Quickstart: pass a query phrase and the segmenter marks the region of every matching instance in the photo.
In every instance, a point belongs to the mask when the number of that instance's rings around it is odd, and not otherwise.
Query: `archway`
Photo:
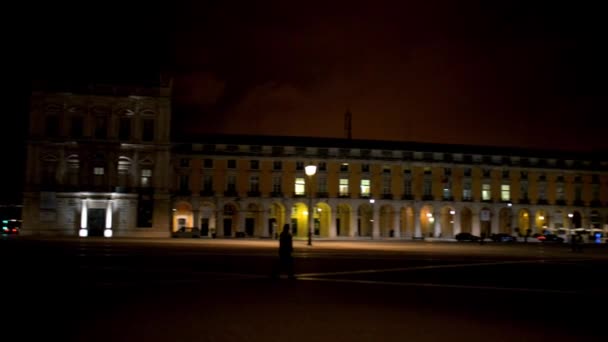
[[[193,227],[192,207],[189,203],[182,201],[176,203],[173,209],[173,232],[176,232],[180,230],[184,230],[188,227]]]
[[[509,208],[502,208],[499,212],[499,233],[510,234],[512,234],[511,219],[511,209]]]
[[[441,237],[446,238],[454,238],[454,226],[455,208],[448,206],[446,206],[441,209],[440,221],[441,225]]]
[[[546,211],[544,210],[538,210],[535,215],[534,225],[535,231],[535,233],[539,233],[544,234],[548,232],[549,222],[549,218]]]
[[[395,213],[394,212],[392,206],[388,205],[384,205],[380,207],[379,218],[380,237],[394,237],[394,230],[393,226]]]
[[[401,217],[400,219],[401,223],[400,227],[401,231],[400,232],[401,237],[406,238],[410,238],[414,236],[414,215],[412,207],[402,207],[400,213]]]
[[[365,236],[372,237],[373,229],[373,216],[371,204],[365,203],[360,205],[358,211],[358,224],[357,226],[358,236]]]
[[[330,237],[331,215],[331,207],[327,203],[321,202],[316,205],[314,212],[315,213],[314,220],[314,224],[315,228],[314,235],[321,237]]]
[[[579,211],[574,211],[573,213],[572,220],[572,224],[574,229],[578,228],[582,228],[582,216]]]
[[[468,207],[464,207],[461,211],[460,216],[461,214],[461,224],[460,231],[463,232],[468,233],[472,233],[472,211]]]
[[[494,214],[491,209],[487,207],[482,207],[479,213],[480,233],[481,236],[489,237],[492,233],[491,228],[491,223],[492,217]]]
[[[236,232],[238,228],[238,210],[235,204],[231,203],[228,203],[224,205],[222,213],[222,228],[221,236],[228,237],[233,236],[234,232]]]
[[[261,221],[261,217],[262,217],[260,208],[259,204],[251,203],[247,205],[247,209],[245,215],[245,225],[244,230],[245,234],[249,237],[258,236],[262,236],[263,228]]]
[[[204,202],[201,206],[200,212],[201,216],[200,221],[201,236],[209,236],[212,234],[216,233],[216,213],[214,204],[208,202]]]
[[[530,222],[529,211],[526,209],[520,209],[518,213],[518,234],[521,236],[526,236],[527,234],[528,229],[530,229]]]
[[[275,202],[270,205],[269,210],[269,215],[267,225],[265,229],[268,233],[268,236],[272,238],[278,238],[278,235],[282,230],[283,225],[288,222],[285,222],[286,209],[280,202]]]
[[[420,213],[421,231],[421,237],[432,237],[434,229],[434,222],[435,218],[433,215],[433,208],[430,206],[423,206]]]
[[[294,237],[303,238],[308,238],[309,225],[308,220],[309,211],[307,205],[301,202],[297,202],[292,206],[291,223],[291,231]],[[279,233],[282,231],[282,227],[278,227]]]
[[[351,214],[352,208],[347,204],[340,204],[337,206],[336,223],[336,236],[354,236],[353,232],[351,232],[352,226],[351,218]]]

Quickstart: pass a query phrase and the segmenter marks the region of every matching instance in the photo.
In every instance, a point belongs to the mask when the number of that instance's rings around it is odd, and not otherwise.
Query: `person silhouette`
[[[284,224],[283,229],[279,237],[279,261],[278,265],[273,273],[273,277],[276,278],[283,272],[287,273],[289,279],[295,279],[293,263],[293,258],[292,254],[293,250],[293,241],[291,233],[290,234],[289,224]]]

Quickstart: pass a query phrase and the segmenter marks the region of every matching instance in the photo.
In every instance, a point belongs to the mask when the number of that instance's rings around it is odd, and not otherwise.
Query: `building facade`
[[[22,234],[40,234],[94,236],[167,236],[168,218],[170,214],[170,194],[167,186],[170,178],[170,84],[161,82],[154,85],[121,87],[98,85],[91,85],[68,91],[47,88],[37,89],[32,93],[24,195]]]
[[[548,232],[566,235],[574,229],[606,233],[608,225],[608,159],[602,155],[465,146],[343,139],[248,136],[202,136],[186,141],[170,140],[171,107],[170,103],[171,83],[162,81],[153,87],[108,87],[92,86],[72,92],[36,91],[32,93],[22,234],[35,234],[169,237],[175,232],[195,228],[205,237],[274,237],[284,223],[290,224],[296,238],[305,238],[311,230],[315,238],[372,239],[393,239],[452,238],[460,232],[469,232],[475,235],[501,233],[520,235]],[[318,166],[315,175],[307,176],[304,169],[309,163]]]

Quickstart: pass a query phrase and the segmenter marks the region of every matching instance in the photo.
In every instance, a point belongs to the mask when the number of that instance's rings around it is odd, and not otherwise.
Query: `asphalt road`
[[[312,248],[303,241],[295,241],[297,280],[271,279],[269,275],[276,260],[278,242],[270,240],[110,239],[38,239],[21,237],[0,240],[0,256],[3,260],[4,308],[10,323],[7,333],[16,341],[44,338],[74,341],[437,341],[593,341],[606,339],[608,292],[608,247],[587,245],[582,253],[572,252],[567,245],[525,244],[496,244],[360,241],[314,241]]]

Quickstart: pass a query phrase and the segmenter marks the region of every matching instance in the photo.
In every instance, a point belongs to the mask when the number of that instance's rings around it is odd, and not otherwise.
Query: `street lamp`
[[[368,201],[370,202],[372,211],[371,214],[372,215],[370,220],[371,226],[371,235],[370,233],[371,239],[373,239],[374,229],[374,207],[375,199],[373,199],[373,198]]]
[[[312,247],[312,238],[314,227],[314,211],[312,207],[312,178],[316,172],[317,166],[313,164],[310,164],[305,167],[305,172],[309,179],[309,195],[308,216],[309,224],[308,241],[308,245]]]

